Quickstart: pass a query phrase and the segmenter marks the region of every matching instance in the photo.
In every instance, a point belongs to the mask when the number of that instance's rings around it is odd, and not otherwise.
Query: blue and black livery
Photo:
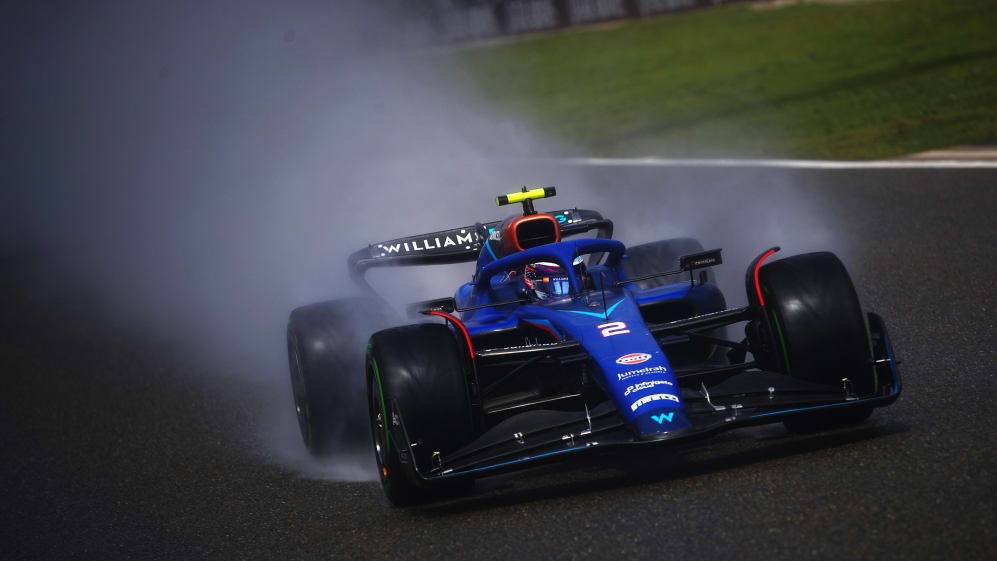
[[[506,219],[371,245],[350,257],[354,279],[367,289],[364,272],[374,266],[477,262],[472,280],[458,287],[453,296],[415,304],[408,310],[426,321],[379,331],[370,337],[365,363],[370,423],[382,482],[392,503],[405,504],[430,497],[448,485],[571,453],[618,445],[649,445],[701,437],[734,427],[782,421],[792,430],[814,430],[864,420],[875,407],[892,404],[900,393],[899,373],[882,318],[862,311],[845,268],[833,253],[821,252],[768,261],[778,248],[763,251],[746,267],[747,306],[728,309],[711,270],[722,263],[721,250],[706,251],[694,240],[682,238],[629,247],[612,238],[613,224],[595,211],[572,209],[537,214],[532,201],[555,195],[553,187],[500,196],[498,204],[523,203],[523,213]],[[557,264],[568,276],[570,291],[563,298],[533,299],[521,280],[523,267],[542,262]],[[307,385],[317,375],[306,371],[297,342],[289,347],[300,421],[302,407],[318,407]],[[588,264],[580,274],[574,265],[581,255]],[[595,231],[596,238],[566,238]],[[289,331],[296,329],[294,313]]]

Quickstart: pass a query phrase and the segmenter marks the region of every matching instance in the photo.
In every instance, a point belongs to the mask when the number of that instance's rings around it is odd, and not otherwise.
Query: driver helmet
[[[565,296],[570,293],[570,285],[569,276],[562,266],[549,262],[538,262],[526,266],[523,275],[527,290],[535,300],[545,300]],[[578,256],[573,261],[576,277],[581,284],[585,274],[585,267],[582,256]]]

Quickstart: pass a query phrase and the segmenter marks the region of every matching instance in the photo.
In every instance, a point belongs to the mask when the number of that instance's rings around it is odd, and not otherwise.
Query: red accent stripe
[[[454,322],[460,329],[465,337],[470,354],[471,358],[474,359],[474,353],[470,338],[468,332],[463,324],[456,318],[450,315],[440,312],[435,311],[431,311],[430,314],[440,316],[445,318],[450,321]]]
[[[768,252],[760,259],[756,265],[754,272],[754,279],[756,286],[757,295],[760,303],[763,308],[765,304],[763,300],[759,282],[758,277],[759,270],[764,260],[774,253],[777,249],[773,249]]]
[[[554,331],[547,327],[543,325],[532,322],[527,320],[523,320],[523,321],[541,329],[545,330],[553,336],[555,340],[559,341],[560,339],[554,332]]]

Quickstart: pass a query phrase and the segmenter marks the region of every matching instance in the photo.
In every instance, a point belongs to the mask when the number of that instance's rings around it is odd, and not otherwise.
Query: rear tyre
[[[472,411],[465,370],[464,350],[448,326],[437,324],[418,324],[389,329],[373,334],[368,345],[366,367],[370,424],[378,470],[384,491],[390,502],[397,506],[406,506],[469,490],[474,482],[469,479],[427,482],[420,478],[417,471],[429,476],[434,466],[434,452],[443,458],[472,439],[474,433]]]
[[[680,257],[704,251],[702,244],[695,238],[674,238],[627,247],[626,258],[621,261],[621,266],[628,279],[651,274],[678,270]],[[701,365],[705,363],[716,365],[728,364],[727,354],[718,352],[718,347],[711,343],[691,342],[670,348],[669,358],[673,366],[680,367]],[[694,315],[722,310],[726,305],[718,288],[713,287],[716,297],[710,300],[706,308],[689,304],[684,307],[676,307],[677,302],[665,303],[660,306],[643,310],[645,320],[656,323],[670,321]],[[633,283],[640,291],[689,280],[687,276],[670,276],[653,278]],[[726,340],[727,327],[718,327],[703,334]],[[705,268],[696,275],[705,274],[707,283],[716,284],[712,268]]]
[[[366,412],[362,402],[354,397],[363,391],[362,373],[365,340],[370,332],[388,325],[388,316],[378,302],[365,298],[351,298],[313,304],[295,309],[290,316],[287,328],[287,342],[290,372],[295,408],[299,426],[306,447],[315,457],[323,457],[342,447],[360,447],[364,441]],[[358,318],[364,318],[359,325]]]
[[[675,238],[637,245],[628,247],[626,252],[627,258],[621,262],[621,267],[629,279],[649,274],[665,272],[678,269],[680,257],[704,251],[702,244],[695,238]],[[658,277],[634,283],[641,291],[677,282],[675,277]],[[706,269],[709,282],[713,282],[712,269]]]
[[[768,362],[790,376],[815,383],[845,389],[846,384],[856,395],[871,395],[876,389],[875,370],[871,360],[871,345],[865,320],[852,282],[843,264],[832,252],[819,252],[798,255],[772,262],[760,267],[758,278],[764,302],[764,310],[772,330],[771,355]],[[785,426],[793,432],[811,432],[862,421],[869,417],[873,408],[864,405],[825,409],[799,414],[786,420]]]

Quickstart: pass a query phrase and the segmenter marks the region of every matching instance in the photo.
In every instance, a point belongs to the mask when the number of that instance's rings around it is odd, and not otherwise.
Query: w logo
[[[671,423],[674,413],[675,412],[670,412],[666,414],[652,415],[651,418],[659,424],[666,420]]]

